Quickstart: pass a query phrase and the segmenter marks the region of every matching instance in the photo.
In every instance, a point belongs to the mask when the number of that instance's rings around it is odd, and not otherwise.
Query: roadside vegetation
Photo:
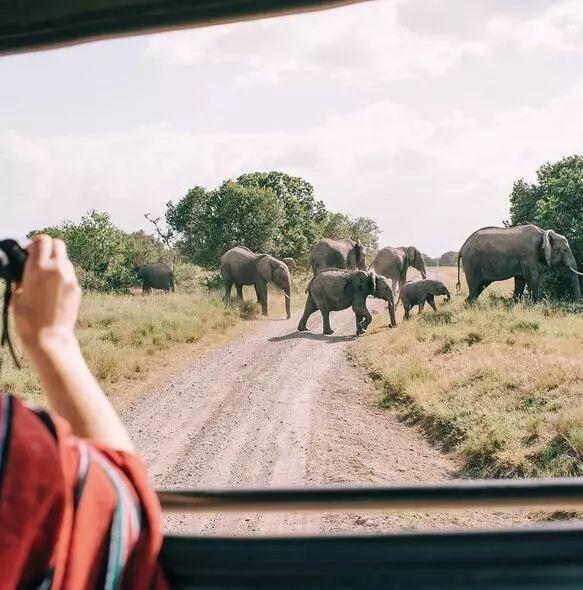
[[[583,306],[572,303],[513,304],[510,300],[512,285],[510,281],[490,287],[474,306],[465,306],[463,291],[448,304],[440,303],[436,314],[427,305],[421,316],[414,312],[410,320],[389,331],[386,327],[386,317],[377,318],[371,332],[354,345],[352,354],[366,369],[376,382],[381,393],[380,403],[385,407],[394,409],[405,422],[419,425],[439,447],[460,456],[464,474],[476,477],[566,476],[583,474]],[[455,269],[441,268],[440,274],[455,294]]]
[[[254,325],[250,320],[261,320],[261,308],[255,302],[254,289],[246,287],[244,291],[245,303],[240,304],[234,300],[231,305],[225,305],[223,287],[219,274],[188,264],[180,264],[175,267],[177,282],[177,292],[168,294],[154,291],[151,295],[142,296],[138,289],[126,294],[85,291],[83,295],[77,332],[82,349],[95,375],[115,403],[122,403],[171,357],[180,349],[196,353],[222,339]],[[29,401],[41,403],[42,399],[38,380],[19,348],[15,338],[18,354],[22,362],[22,369],[16,369],[5,350],[0,375],[0,389],[17,393]],[[285,317],[283,294],[277,289],[270,289],[270,318]],[[303,306],[304,275],[299,273],[293,276],[292,309]]]

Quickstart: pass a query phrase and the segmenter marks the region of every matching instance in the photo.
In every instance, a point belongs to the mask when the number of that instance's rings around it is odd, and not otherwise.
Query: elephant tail
[[[461,289],[460,269],[461,253],[461,249],[458,253],[457,262],[457,277],[456,290],[458,293]]]

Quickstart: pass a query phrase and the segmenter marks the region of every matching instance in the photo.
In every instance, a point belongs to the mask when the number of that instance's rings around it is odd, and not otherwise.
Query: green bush
[[[171,261],[173,254],[166,249],[153,237],[141,232],[129,234],[121,230],[112,223],[109,214],[91,210],[77,223],[66,221],[56,226],[48,227],[30,232],[29,237],[42,232],[63,239],[66,243],[70,257],[76,269],[81,286],[86,290],[106,292],[110,291],[125,292],[138,283],[134,269],[135,265],[161,261]]]
[[[537,181],[531,184],[522,179],[515,182],[510,198],[511,225],[534,223],[544,229],[552,229],[566,236],[579,267],[583,267],[583,155],[573,155],[556,162],[543,164],[537,171]],[[541,281],[543,292],[557,298],[569,298],[571,293],[571,273],[563,267],[542,268]]]

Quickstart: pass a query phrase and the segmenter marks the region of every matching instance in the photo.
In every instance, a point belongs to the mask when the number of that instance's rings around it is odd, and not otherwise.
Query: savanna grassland
[[[261,308],[255,301],[254,288],[244,287],[245,304],[224,305],[222,287],[216,273],[209,272],[194,266],[183,264],[175,268],[177,285],[176,293],[166,294],[160,291],[144,296],[138,290],[125,294],[86,292],[83,296],[77,328],[77,334],[84,354],[95,375],[116,404],[123,405],[143,389],[150,379],[172,361],[179,360],[172,368],[178,370],[206,348],[240,333],[261,319]],[[19,347],[15,337],[16,348],[23,367],[19,371],[5,352],[0,378],[0,386],[3,390],[16,392],[29,401],[43,402],[38,380]],[[269,288],[270,317],[285,317],[283,296],[281,290]],[[293,310],[302,307],[304,300],[300,295],[305,287],[305,277],[295,274],[292,295]]]
[[[416,307],[409,322],[401,321],[395,330],[387,330],[385,317],[378,317],[367,335],[356,342],[350,353],[377,382],[383,406],[394,409],[405,422],[419,425],[440,448],[455,454],[461,459],[464,473],[475,477],[550,476],[582,475],[583,468],[583,307],[574,304],[530,303],[513,304],[510,300],[513,285],[509,281],[491,286],[474,306],[464,305],[464,290],[447,304],[440,303],[436,314],[427,305],[423,314],[417,315]],[[442,268],[437,272],[455,294],[455,271],[451,268]]]

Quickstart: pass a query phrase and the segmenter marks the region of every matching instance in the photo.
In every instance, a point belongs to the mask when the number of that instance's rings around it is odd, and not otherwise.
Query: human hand
[[[14,291],[11,302],[14,318],[15,330],[28,352],[33,353],[48,345],[73,339],[75,326],[77,319],[81,293],[73,266],[67,255],[65,243],[61,240],[52,238],[46,235],[38,235],[27,248],[28,254],[21,282]]]

